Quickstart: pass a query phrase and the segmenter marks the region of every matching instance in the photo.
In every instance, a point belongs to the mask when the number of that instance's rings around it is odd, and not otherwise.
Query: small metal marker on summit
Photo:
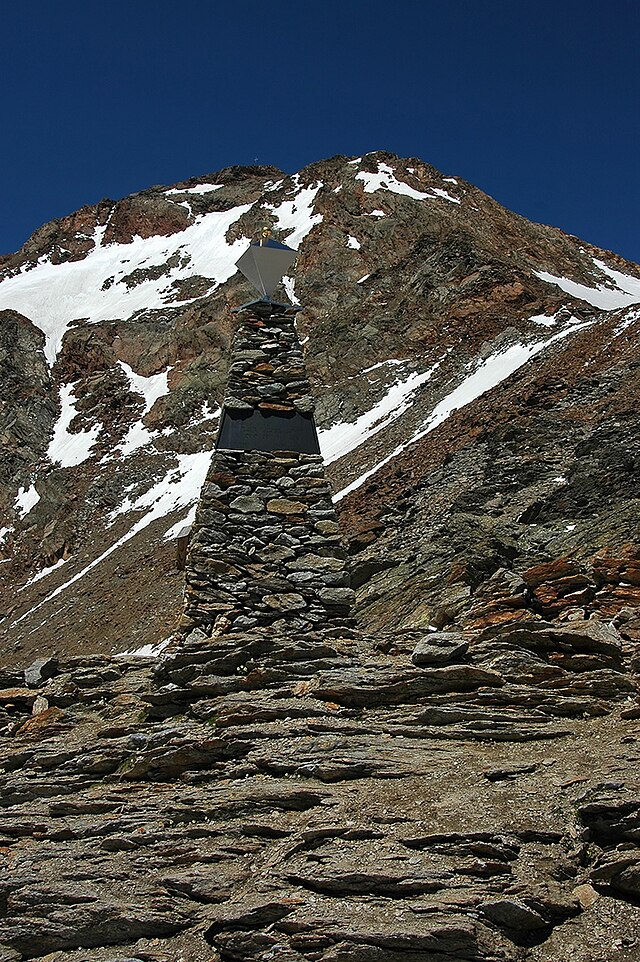
[[[222,414],[217,447],[229,450],[286,450],[314,454],[320,451],[313,415],[313,401],[304,368],[303,356],[295,328],[295,315],[303,309],[300,305],[284,304],[272,300],[271,296],[286,272],[296,260],[297,252],[272,238],[270,228],[263,228],[260,240],[253,242],[235,265],[262,297],[233,309],[233,313],[241,315],[243,322],[237,333],[233,348],[234,362],[231,367],[229,383]]]
[[[266,227],[262,229],[260,241],[254,241],[236,263],[236,267],[262,296],[260,300],[253,301],[232,310],[235,314],[248,309],[261,316],[268,316],[272,314],[294,314],[303,309],[298,305],[284,305],[271,300],[271,295],[297,257],[297,252],[286,245],[274,240],[270,228]]]

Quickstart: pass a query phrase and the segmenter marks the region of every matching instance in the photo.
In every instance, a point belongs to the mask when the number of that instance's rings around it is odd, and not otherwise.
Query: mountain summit
[[[9,893],[4,958],[115,962],[115,944],[125,959],[197,959],[343,962],[594,961],[589,946],[601,941],[603,956],[634,962],[640,945],[637,757],[640,602],[638,375],[640,267],[570,236],[513,214],[472,185],[417,160],[375,151],[359,158],[334,157],[289,176],[272,167],[237,167],[86,208],[38,229],[19,252],[0,258],[0,438],[0,635],[3,660],[0,720],[11,780],[3,784],[8,844],[29,852]],[[319,441],[348,555],[357,625],[309,632],[250,630],[217,642],[194,629],[179,646],[172,638],[182,610],[185,576],[176,563],[176,537],[193,519],[211,461],[238,318],[230,312],[253,296],[235,263],[264,230],[299,254],[276,296],[302,308],[295,321],[316,406]]]
[[[555,230],[529,223],[457,177],[444,176],[421,161],[378,152],[351,160],[339,156],[287,177],[274,168],[231,168],[167,188],[155,187],[116,203],[107,200],[39,229],[18,253],[4,258],[0,276],[3,468],[0,474],[5,646],[25,654],[59,648],[110,652],[155,643],[172,629],[181,583],[173,568],[173,536],[192,513],[209,463],[227,370],[233,307],[247,300],[248,288],[234,264],[265,225],[299,253],[294,275],[285,278],[282,296],[305,306],[298,320],[316,398],[322,448],[351,540],[363,614],[372,626],[400,616],[402,625],[428,625],[451,600],[425,594],[422,582],[428,556],[446,544],[433,527],[482,486],[493,506],[481,516],[487,537],[511,542],[471,578],[473,592],[503,561],[522,553],[527,566],[554,556],[614,548],[593,515],[610,514],[610,500],[628,496],[629,444],[616,404],[630,411],[632,349],[640,287],[637,267]],[[426,489],[453,458],[434,504],[422,511]],[[509,487],[505,488],[495,461],[509,450]],[[372,602],[393,569],[393,598]],[[615,549],[632,537],[616,516]],[[544,519],[553,510],[552,547],[543,542]],[[583,435],[597,429],[602,442],[590,446]],[[386,501],[393,523],[380,523]],[[594,449],[576,458],[578,443]],[[386,577],[370,570],[385,562]],[[417,550],[416,563],[400,559]]]

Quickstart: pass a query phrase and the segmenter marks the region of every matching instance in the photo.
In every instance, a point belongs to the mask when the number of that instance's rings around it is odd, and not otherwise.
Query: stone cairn
[[[186,633],[197,627],[207,635],[264,628],[304,631],[350,625],[349,613],[353,595],[329,484],[324,473],[313,417],[313,401],[295,326],[295,310],[267,301],[257,301],[240,309],[241,322],[233,341],[229,379],[216,448],[197,511],[186,564],[185,606],[180,629]]]

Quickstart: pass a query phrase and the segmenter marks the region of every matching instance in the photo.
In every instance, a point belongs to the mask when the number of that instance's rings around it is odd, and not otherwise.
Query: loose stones
[[[267,502],[267,510],[273,513],[284,515],[299,514],[307,511],[308,506],[300,501],[295,501],[287,499],[274,499]]]

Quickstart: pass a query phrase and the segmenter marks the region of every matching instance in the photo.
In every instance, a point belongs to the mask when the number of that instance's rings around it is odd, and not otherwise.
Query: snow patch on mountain
[[[174,523],[165,533],[162,540],[166,542],[177,538],[183,528],[194,524],[198,505],[194,503],[185,517]]]
[[[172,639],[169,637],[156,644],[150,643],[137,649],[124,651],[114,657],[116,658],[135,657],[143,658],[148,657],[155,658],[169,645]]]
[[[53,435],[47,450],[47,456],[52,463],[65,467],[71,467],[79,465],[89,458],[91,451],[103,426],[101,421],[89,429],[73,433],[68,430],[71,423],[77,414],[76,405],[77,399],[74,394],[75,382],[61,385],[59,394],[60,400],[61,412],[54,426]]]
[[[356,180],[362,181],[364,185],[364,193],[371,193],[381,190],[388,190],[394,193],[408,196],[414,199],[423,200],[431,196],[427,193],[419,191],[400,181],[395,176],[395,172],[390,166],[385,163],[379,161],[377,173],[362,171],[356,175]]]
[[[152,408],[157,400],[169,393],[168,376],[172,368],[154,375],[145,376],[137,374],[132,368],[123,361],[118,361],[120,366],[127,377],[132,392],[138,394],[144,399],[145,407],[140,419],[130,427],[126,436],[116,449],[125,457],[129,456],[136,451],[152,442],[159,432],[149,430],[142,421]]]
[[[412,372],[405,378],[392,385],[384,397],[354,422],[340,422],[327,429],[318,432],[319,441],[324,461],[328,464],[343,457],[378,433],[403,414],[413,402],[413,396],[420,386],[430,379],[441,362],[437,362],[425,372]],[[394,360],[382,363],[398,363]],[[379,365],[374,365],[371,370]]]
[[[42,569],[22,586],[18,591],[21,592],[46,577],[54,571],[57,570],[67,563],[68,559],[61,558],[53,564]]]
[[[360,372],[359,376],[363,374],[367,374],[385,366],[396,366],[406,364],[407,360],[391,358],[386,360],[378,362]],[[348,379],[352,379],[357,376],[352,376]]]
[[[119,516],[135,511],[144,511],[142,515],[125,534],[71,578],[55,589],[38,604],[11,624],[16,625],[76,583],[108,557],[152,523],[174,512],[195,505],[199,499],[200,492],[208,471],[212,455],[211,450],[194,454],[185,454],[177,455],[178,465],[170,469],[166,475],[133,501],[127,496],[124,501],[112,514],[110,520],[113,525]]]
[[[166,371],[146,376],[138,374],[125,362],[119,361],[119,365],[129,381],[131,391],[142,396],[145,402],[144,416],[152,409],[156,401],[169,393],[168,376],[173,367],[168,367]]]
[[[193,194],[203,194],[212,192],[221,189],[224,185],[220,184],[216,185],[212,184],[199,184],[191,187],[179,188],[172,188],[164,191],[165,195],[181,195],[186,193]]]
[[[295,306],[299,306],[299,302],[295,294],[295,278],[288,276],[283,276],[282,283],[290,303]]]
[[[630,327],[633,324],[640,319],[640,309],[626,311],[622,321],[617,326],[614,332],[614,336],[617,337]]]
[[[636,298],[635,303],[640,302],[640,278],[629,275],[611,268],[602,260],[594,258],[594,262],[599,269],[608,276],[619,289]]]
[[[347,242],[347,247],[351,249],[357,250],[361,249],[361,245],[357,238],[351,235],[348,235]]]
[[[333,499],[336,503],[359,487],[370,477],[405,450],[443,423],[453,412],[467,405],[502,382],[532,358],[553,343],[595,323],[591,321],[576,324],[572,318],[569,327],[547,339],[529,344],[518,343],[485,359],[472,374],[467,377],[435,406],[418,431],[410,438],[396,447],[392,452],[336,494]]]
[[[40,496],[36,490],[35,485],[32,483],[28,489],[20,486],[15,502],[15,506],[18,510],[21,518],[25,517],[40,500]]]
[[[459,204],[460,200],[449,194],[446,190],[433,187],[427,192],[419,191],[396,178],[394,170],[387,163],[379,162],[377,173],[361,171],[356,176],[356,180],[361,180],[364,184],[364,193],[371,193],[381,190],[386,190],[418,200],[432,200],[438,197]]]
[[[616,289],[602,285],[590,287],[561,276],[557,276],[545,271],[532,271],[535,275],[546,283],[554,284],[570,295],[586,302],[599,309],[609,311],[640,302],[640,279],[612,269],[603,261],[593,258],[593,262],[599,270],[607,276],[616,285]]]
[[[155,520],[182,508],[188,507],[197,502],[211,461],[212,451],[207,451],[194,454],[177,454],[178,465],[169,470],[166,475],[154,484],[145,492],[132,501],[128,494],[121,505],[113,511],[110,517],[110,524],[114,523],[120,515],[132,512],[145,511],[144,517],[135,526],[139,531]]]
[[[221,412],[221,409],[219,405],[215,405],[215,409],[210,407],[208,399],[204,400],[199,418],[197,418],[195,423],[201,423],[206,421],[218,419]]]
[[[185,230],[169,236],[136,237],[128,244],[101,245],[106,227],[97,228],[94,235],[95,247],[83,260],[54,265],[44,258],[36,267],[1,281],[0,286],[0,308],[13,309],[28,317],[45,335],[45,354],[50,366],[55,362],[66,330],[74,321],[83,320],[90,323],[127,318],[137,311],[157,309],[169,304],[190,303],[194,298],[182,302],[172,286],[176,281],[199,275],[210,279],[214,288],[227,281],[236,271],[235,263],[249,245],[250,239],[243,237],[230,244],[225,240],[229,228],[254,205],[244,204],[225,211],[201,215]],[[174,253],[178,256],[178,263],[159,278],[146,279],[142,276],[139,283],[126,283],[132,272],[165,265]]]
[[[538,326],[548,327],[552,327],[557,324],[557,320],[555,315],[547,316],[549,315],[538,315],[530,317],[530,321]]]
[[[452,203],[459,204],[461,203],[460,199],[453,196],[445,190],[440,188],[433,187],[430,188],[435,195]]]
[[[323,183],[319,181],[314,186],[302,187],[299,184],[298,174],[293,177],[295,195],[294,199],[282,202],[278,205],[265,204],[266,209],[271,211],[276,218],[276,229],[290,232],[286,237],[286,244],[297,251],[304,240],[313,227],[323,221],[322,214],[313,212],[313,205],[319,191],[323,187]]]
[[[117,445],[115,450],[119,452],[124,457],[128,457],[140,449],[152,443],[154,438],[158,435],[158,431],[151,431],[143,424],[142,420],[139,420],[130,426],[127,433],[122,441]],[[103,461],[111,460],[108,454]]]

